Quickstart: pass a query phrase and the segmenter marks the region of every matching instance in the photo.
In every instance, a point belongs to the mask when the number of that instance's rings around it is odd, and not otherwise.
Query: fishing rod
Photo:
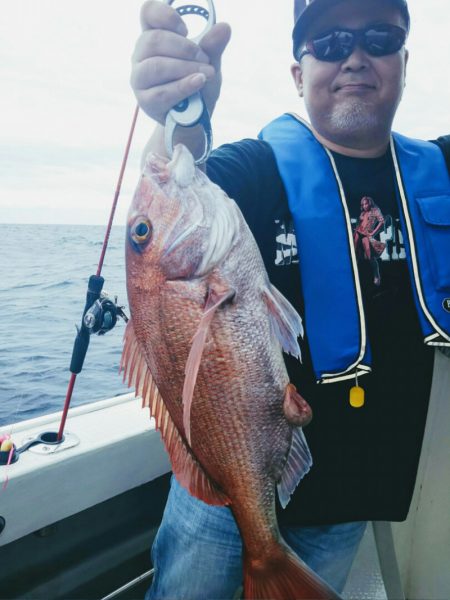
[[[62,415],[58,432],[50,431],[44,432],[25,442],[21,447],[17,448],[11,441],[7,451],[0,452],[0,464],[8,466],[17,461],[21,453],[38,444],[44,444],[48,446],[61,444],[64,440],[64,430],[77,375],[81,372],[89,345],[91,334],[103,335],[114,327],[119,317],[129,321],[122,308],[117,305],[117,297],[114,302],[103,291],[104,279],[101,274],[122,184],[139,110],[138,105],[135,109],[115,192],[96,274],[89,278],[86,300],[80,327],[78,327],[73,349],[70,367],[71,376],[69,382]],[[2,489],[5,489],[8,482],[7,475]],[[6,441],[11,436],[7,436],[2,442]]]
[[[96,274],[89,278],[86,300],[80,327],[78,327],[73,349],[70,367],[71,376],[69,382],[59,429],[55,442],[60,444],[63,440],[63,434],[77,375],[81,372],[89,345],[91,334],[103,335],[114,328],[117,322],[117,318],[121,317],[126,323],[128,319],[122,307],[118,306],[116,297],[114,303],[103,291],[104,279],[101,274],[122,184],[139,110],[136,105],[116,188]]]

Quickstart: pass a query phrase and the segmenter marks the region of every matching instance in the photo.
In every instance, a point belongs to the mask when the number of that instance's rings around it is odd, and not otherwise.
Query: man
[[[398,136],[390,144],[391,126],[404,88],[408,53],[404,46],[409,28],[409,11],[404,0],[296,0],[295,10],[293,79],[307,109],[311,126],[288,114],[276,120],[262,131],[259,140],[246,140],[221,147],[213,153],[206,166],[208,176],[237,201],[259,245],[270,279],[305,317],[306,339],[303,344],[304,364],[285,358],[291,379],[312,406],[314,419],[305,431],[315,465],[300,484],[286,509],[277,511],[282,534],[293,550],[338,591],[342,590],[368,520],[405,520],[413,492],[427,412],[433,365],[433,349],[424,343],[449,345],[449,299],[450,137],[444,137],[433,143],[421,143]],[[157,573],[147,598],[232,598],[242,579],[240,537],[229,509],[210,507],[192,498],[174,480],[163,520],[152,552]],[[147,147],[164,155],[163,126],[167,110],[192,93],[201,91],[211,113],[220,94],[220,59],[231,35],[227,24],[217,24],[202,40],[199,47],[186,39],[186,27],[174,10],[154,0],[143,5],[141,16],[143,32],[135,48],[132,83],[141,108],[159,124]],[[384,219],[384,230],[377,232],[381,249],[379,277],[374,278],[372,263],[363,256],[358,261],[353,236],[359,222],[361,199],[373,197]],[[199,131],[189,130],[178,135],[194,154],[202,152],[203,137]]]
[[[382,255],[386,246],[385,243],[375,239],[375,237],[383,228],[385,221],[379,207],[375,204],[373,199],[365,196],[361,200],[361,212],[358,224],[354,231],[354,241],[357,257],[363,255],[365,259],[370,260],[373,268],[374,284],[379,286],[380,282],[380,273],[377,257]]]

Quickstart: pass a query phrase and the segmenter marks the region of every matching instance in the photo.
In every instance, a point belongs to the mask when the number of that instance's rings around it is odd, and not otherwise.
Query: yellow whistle
[[[355,408],[360,408],[364,406],[365,400],[365,394],[364,389],[358,386],[355,386],[350,389],[350,405]]]

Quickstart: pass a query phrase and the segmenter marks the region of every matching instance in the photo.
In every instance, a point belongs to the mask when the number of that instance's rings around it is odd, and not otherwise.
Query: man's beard
[[[334,134],[345,139],[352,139],[376,135],[383,123],[379,115],[374,109],[373,105],[363,103],[361,99],[355,98],[336,106],[333,111],[327,114],[324,120],[328,122],[328,129]]]

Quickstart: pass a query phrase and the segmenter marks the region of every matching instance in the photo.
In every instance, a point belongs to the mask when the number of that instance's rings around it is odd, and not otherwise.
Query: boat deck
[[[368,525],[350,573],[343,595],[345,600],[388,600],[388,598],[384,584],[377,552],[372,524]]]

